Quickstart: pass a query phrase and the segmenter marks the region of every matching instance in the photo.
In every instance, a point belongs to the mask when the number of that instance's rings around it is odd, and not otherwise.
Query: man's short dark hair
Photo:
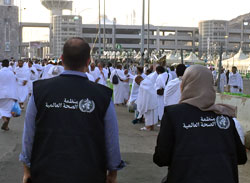
[[[76,70],[85,66],[87,62],[90,57],[90,47],[88,43],[82,38],[76,37],[72,38],[70,38],[65,44],[63,48],[63,61],[65,65],[66,66],[73,70]]]
[[[175,67],[173,66],[171,66],[170,69],[171,71],[175,71]]]
[[[187,67],[183,64],[179,64],[176,68],[176,73],[178,77],[180,77],[184,75],[186,68]]]
[[[165,72],[165,70],[163,66],[160,66],[156,67],[156,72],[159,74],[161,74]]]
[[[2,61],[2,67],[9,67],[9,60],[6,59]]]
[[[143,71],[143,67],[137,67],[137,69],[142,75]]]

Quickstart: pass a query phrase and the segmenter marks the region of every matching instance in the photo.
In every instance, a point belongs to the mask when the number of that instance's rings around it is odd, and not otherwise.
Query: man
[[[97,64],[99,71],[99,78],[100,78],[98,82],[98,83],[102,85],[107,86],[108,72],[104,67],[104,65],[101,61],[99,64],[98,62],[98,66]]]
[[[176,68],[176,73],[178,78],[172,80],[168,82],[168,83],[165,88],[164,93],[164,105],[166,106],[175,105],[173,104],[178,104],[180,100],[181,94],[181,90],[180,88],[182,80],[182,76],[183,76],[186,69],[186,66],[183,64],[179,64]]]
[[[223,93],[224,93],[225,86],[227,85],[227,79],[224,69],[221,69],[220,80],[220,92]],[[218,81],[218,79],[220,78],[217,78],[217,83]],[[219,77],[219,75],[217,76]]]
[[[16,83],[16,79],[14,73],[8,68],[9,66],[9,61],[7,60],[3,60],[2,63],[2,67],[3,67],[0,71],[0,119],[3,119],[4,122],[1,128],[3,130],[8,131],[9,129],[8,125],[9,125],[10,118],[12,117],[11,112],[12,109],[16,100],[18,99],[16,91],[17,91]]]
[[[95,81],[95,83],[99,83],[101,79],[100,75],[101,75],[100,71],[99,70],[96,66],[94,62],[93,61],[90,65],[90,70],[89,75],[90,73],[93,77]]]
[[[143,72],[143,67],[137,67],[137,72],[136,70],[137,75],[134,77],[132,85],[131,93],[128,103],[129,107],[134,106],[135,106],[134,108],[135,112],[135,118],[132,123],[134,124],[138,123],[139,120],[137,119],[138,113],[137,109],[136,111],[136,104],[135,103],[137,99],[139,93],[139,89],[140,85],[136,82],[141,76],[143,80],[144,78],[145,80],[146,76]]]
[[[157,96],[156,92],[154,88],[154,82],[153,84],[149,77],[147,77],[143,80],[142,76],[140,76],[136,78],[136,83],[140,86],[138,96],[136,101],[137,107],[139,114],[137,118],[138,119],[142,118],[143,115],[145,119],[145,127],[144,127],[139,130],[144,131],[153,131],[154,129],[154,125],[157,124],[158,120],[158,109]]]
[[[156,69],[158,76],[156,80],[155,86],[157,93],[158,109],[158,114],[159,120],[161,120],[164,113],[164,90],[169,81],[173,80],[172,79],[172,75],[166,72],[165,71],[164,67],[160,66],[159,65]],[[163,90],[163,92],[159,93],[160,90]]]
[[[48,78],[52,78],[58,76],[62,73],[63,73],[64,69],[62,65],[62,64],[61,60],[60,62],[57,63],[59,64],[56,63],[49,69],[48,74]]]
[[[18,101],[22,110],[24,107],[24,103],[26,100],[28,96],[29,91],[28,90],[28,83],[30,76],[29,70],[26,68],[24,68],[24,62],[21,60],[18,61],[18,66],[15,70],[16,77],[17,81],[17,89]]]
[[[38,81],[34,83],[34,93],[28,105],[25,121],[23,141],[23,149],[19,159],[24,163],[24,173],[23,182],[26,183],[31,179],[32,183],[78,183],[82,182],[87,183],[116,183],[117,171],[124,166],[120,156],[118,132],[118,126],[114,106],[111,100],[112,92],[109,88],[94,83],[89,81],[85,73],[87,67],[90,62],[90,46],[81,38],[71,38],[64,45],[62,58],[65,71],[60,76],[50,79]]]
[[[42,64],[41,66],[40,63],[38,60],[35,60],[35,64],[33,66],[37,69],[38,73],[38,77],[39,79],[43,70]]]
[[[212,72],[214,83],[216,82],[217,74],[216,70],[214,69],[216,68],[212,68]]]
[[[117,67],[111,74],[110,80],[112,81],[112,80],[115,74],[118,78],[118,82],[119,80],[118,84],[114,84],[113,88],[114,92],[114,104],[118,105],[122,104],[123,106],[125,103],[124,97],[125,99],[124,90],[124,82],[129,82],[129,79],[124,75],[124,71],[122,71],[122,65],[117,65]]]
[[[241,76],[237,71],[237,67],[233,66],[232,69],[232,73],[230,73],[229,78],[229,82],[228,84],[230,88],[230,92],[233,93],[242,93],[243,91],[243,81]]]
[[[170,68],[170,73],[172,77],[172,79],[176,79],[177,77],[176,73],[175,68],[176,67],[172,66]]]
[[[125,103],[127,103],[129,99],[130,93],[130,82],[129,82],[131,77],[127,68],[126,70],[125,68],[124,73],[125,77],[130,79],[129,80],[128,82],[123,82],[124,86],[124,97]]]
[[[37,70],[33,65],[33,63],[34,62],[30,61],[28,63],[28,68],[30,72],[30,77],[28,83],[29,92],[30,96],[32,94],[33,84],[34,81],[38,80],[39,76],[39,74]]]
[[[45,66],[44,66],[41,79],[48,79],[49,78],[49,74],[48,73],[51,67],[53,67],[53,65],[51,61],[48,62],[46,59],[44,62]]]

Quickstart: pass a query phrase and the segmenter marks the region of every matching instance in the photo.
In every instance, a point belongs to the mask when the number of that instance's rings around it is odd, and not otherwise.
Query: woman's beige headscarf
[[[182,93],[180,103],[186,103],[199,108],[200,110],[205,111],[213,111],[217,114],[226,115],[232,117],[236,117],[236,109],[238,108],[229,105],[221,104],[215,104],[216,97],[216,93],[214,89],[213,83],[213,77],[211,71],[205,67],[200,65],[195,65],[186,69],[185,73],[182,79],[181,89]]]

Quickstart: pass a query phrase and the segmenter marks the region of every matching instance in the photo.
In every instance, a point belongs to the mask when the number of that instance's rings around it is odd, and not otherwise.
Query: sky
[[[225,20],[230,20],[240,15],[250,12],[250,0],[177,0],[151,0],[150,11],[150,24],[158,26],[164,25],[165,26],[175,26],[198,27],[198,22],[202,20],[218,19]],[[140,25],[142,21],[142,0],[106,0],[106,14],[109,20],[116,18],[118,24],[126,24],[130,25],[134,23],[130,18],[134,10],[136,13],[135,24]],[[42,6],[40,0],[15,0],[17,5],[19,5],[21,1],[22,13],[22,21],[27,22],[50,22],[50,12],[46,8]],[[83,23],[89,24],[98,22],[98,0],[74,0],[73,14],[80,14],[83,18]],[[146,14],[145,22],[147,22],[147,6],[148,0],[145,0]],[[101,0],[101,14],[103,14],[103,4],[104,0]],[[39,29],[39,31],[45,32],[43,29]],[[66,11],[66,15],[71,13]],[[27,30],[27,35],[32,35],[28,32]]]

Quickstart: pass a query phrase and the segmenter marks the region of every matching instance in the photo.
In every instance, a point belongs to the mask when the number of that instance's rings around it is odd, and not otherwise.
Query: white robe
[[[51,67],[53,67],[53,65],[51,64],[49,64],[45,66],[43,70],[43,73],[41,79],[48,79],[49,77],[48,73]]]
[[[154,85],[156,82],[156,80],[158,76],[157,72],[156,71],[147,76],[151,81]]]
[[[130,88],[130,83],[128,82],[123,82],[124,90],[124,98],[126,101],[129,100]],[[127,78],[131,77],[128,75],[130,74],[126,75],[125,74],[126,78]]]
[[[49,78],[52,78],[58,76],[62,73],[64,72],[64,67],[60,65],[56,65],[51,67],[50,68],[47,74],[48,79]]]
[[[243,81],[241,75],[237,72],[236,74],[230,73],[229,77],[229,81],[228,85],[230,86],[230,92],[232,93],[242,93],[243,91]],[[237,86],[239,88],[234,88],[233,86]],[[242,92],[239,91],[240,88],[242,91]]]
[[[92,75],[95,81],[100,77],[100,73],[99,68],[95,67],[96,68],[92,71],[90,68],[89,73],[91,75]]]
[[[16,100],[18,99],[17,92],[17,87],[16,78],[14,74],[9,68],[3,67],[0,71],[0,99],[12,99]]]
[[[33,67],[29,68],[30,73],[30,77],[28,83],[29,93],[33,93],[33,82],[37,80],[38,80],[39,76],[38,72],[36,68],[32,66]],[[33,70],[34,73],[32,73]]]
[[[164,73],[159,75],[156,80],[155,87],[156,91],[163,88],[165,89],[166,85],[166,84],[167,78],[169,83],[172,79],[172,75],[167,73],[167,72]],[[164,96],[157,95],[158,107],[158,112],[159,120],[163,120],[162,119],[164,112]]]
[[[124,82],[120,80],[125,80],[127,79],[125,75],[124,76],[124,71],[123,71],[119,69],[115,69],[111,74],[110,78],[112,82],[113,75],[114,77],[115,73],[120,79],[118,79],[119,81],[119,83],[115,85],[113,85],[114,97],[114,104],[123,104],[124,102],[124,97],[125,99],[124,92],[124,84],[123,84]]]
[[[223,94],[224,90],[224,88],[227,84],[227,80],[225,72],[224,74],[223,72],[220,76],[220,90]]]
[[[129,100],[129,103],[134,103],[136,100],[138,96],[139,91],[139,87],[140,87],[135,81],[135,80],[138,75],[136,75],[133,79],[131,92]],[[143,73],[141,76],[144,80],[146,77],[147,76]]]
[[[98,85],[99,84],[106,86],[107,86],[108,72],[104,67],[102,73],[103,71],[103,75],[99,69],[98,67],[97,75],[99,75],[96,77],[101,79],[98,81]]]
[[[176,79],[177,77],[177,75],[175,71],[170,71],[170,73],[172,77],[172,79]]]
[[[28,96],[28,83],[30,76],[29,70],[24,68],[25,67],[20,68],[18,66],[15,70],[17,82],[17,91],[18,99],[19,103],[24,103]],[[27,84],[25,85],[23,85],[24,81],[27,81]]]
[[[181,91],[180,86],[182,81],[180,80],[182,79],[177,78],[176,79],[169,81],[169,82],[165,88],[164,93],[164,105],[166,106],[178,104],[181,98]]]
[[[38,73],[38,78],[42,77],[41,76],[41,72],[42,73],[44,68],[42,68],[44,67],[39,64],[34,64],[33,66],[37,69]]]
[[[86,74],[89,80],[90,81],[95,82],[94,77],[90,74],[86,72],[85,74]]]
[[[144,115],[145,119],[145,126],[150,126],[154,125],[158,123],[158,111],[157,96],[156,91],[152,88],[154,88],[154,85],[148,77],[146,77],[140,84],[138,96],[136,102],[137,106],[137,110],[139,113],[138,119]]]

